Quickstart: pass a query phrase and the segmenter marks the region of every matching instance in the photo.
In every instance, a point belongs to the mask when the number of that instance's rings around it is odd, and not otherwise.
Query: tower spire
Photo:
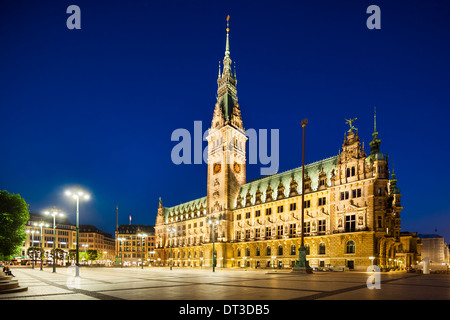
[[[374,155],[380,152],[380,147],[381,141],[382,140],[378,139],[378,133],[376,127],[376,109],[374,106],[374,131],[372,134],[373,138],[371,142],[369,144],[371,148],[371,155]]]
[[[377,132],[376,127],[376,107],[374,107],[374,133],[376,133]]]
[[[228,14],[227,19],[225,55],[223,60],[222,71],[219,65],[219,77],[217,80],[218,87],[217,94],[217,101],[214,113],[212,127],[216,128],[225,124],[232,122],[241,129],[240,109],[239,110],[236,86],[237,82],[236,78],[233,74],[232,69],[232,61],[230,57],[229,36],[229,21],[230,17]]]
[[[230,17],[228,14],[227,19],[227,25],[226,32],[227,30],[226,44],[225,57],[229,57],[230,56],[229,43],[229,21]]]
[[[225,55],[223,61],[223,63],[224,67],[222,76],[226,74],[230,74],[231,76],[231,65],[232,61],[230,57],[229,37],[229,30],[230,32],[229,25],[229,21],[230,17],[228,14],[227,19],[227,26],[226,30],[227,34],[226,37],[226,42]]]

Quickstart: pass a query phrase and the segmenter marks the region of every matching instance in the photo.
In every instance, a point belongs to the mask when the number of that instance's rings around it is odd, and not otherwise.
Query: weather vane
[[[357,120],[357,118],[352,118],[354,119],[352,119],[347,120],[346,118],[346,123],[349,124],[350,128],[348,131],[348,133],[351,133],[353,129],[357,130],[357,128],[353,126],[353,122]]]

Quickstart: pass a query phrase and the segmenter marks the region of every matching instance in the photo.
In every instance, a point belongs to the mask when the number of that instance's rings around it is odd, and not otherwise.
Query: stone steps
[[[0,294],[12,293],[26,291],[28,290],[28,287],[20,287],[18,281],[11,276],[0,276]]]

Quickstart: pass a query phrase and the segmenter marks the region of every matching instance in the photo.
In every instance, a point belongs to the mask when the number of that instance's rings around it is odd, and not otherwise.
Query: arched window
[[[279,244],[278,251],[278,255],[282,256],[283,254],[283,247],[280,245]]]
[[[291,245],[291,255],[296,255],[296,246],[295,245]]]
[[[353,240],[349,240],[347,243],[346,248],[346,253],[355,253],[355,242]]]
[[[323,255],[325,254],[325,245],[324,243],[320,243],[319,246],[319,250],[318,254]]]
[[[258,246],[256,249],[256,256],[260,256],[260,249]]]
[[[305,244],[304,246],[306,250],[304,251],[306,251],[306,255],[310,255],[310,248],[309,244]]]
[[[266,249],[266,255],[269,256],[271,255],[271,248],[269,245]]]
[[[250,256],[250,248],[246,248],[246,256]]]
[[[237,257],[240,257],[241,255],[241,251],[239,247],[237,250]]]

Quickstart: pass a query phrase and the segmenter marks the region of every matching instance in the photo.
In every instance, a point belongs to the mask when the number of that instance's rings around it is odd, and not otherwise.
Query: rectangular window
[[[266,208],[265,214],[267,215],[271,215],[272,211],[271,208]]]
[[[258,238],[260,237],[260,230],[261,229],[257,228],[255,230],[255,237]]]
[[[349,199],[349,192],[347,191],[343,192],[341,192],[341,200],[345,200]]]
[[[326,230],[326,220],[319,220],[318,223],[318,231],[321,232],[325,232]]]
[[[251,213],[250,212],[246,212],[246,217],[247,219],[251,217]]]
[[[282,213],[283,212],[283,208],[285,207],[281,206],[278,206],[277,209],[277,213]]]
[[[326,204],[326,197],[322,197],[317,200],[319,200],[318,203],[319,206],[322,206]]]
[[[345,219],[345,231],[348,232],[354,232],[355,230],[355,215],[347,215]]]
[[[250,231],[248,228],[245,232],[245,238],[248,239],[250,238]]]
[[[361,197],[361,190],[360,188],[358,189],[352,190],[352,198],[356,198]]]
[[[255,217],[260,217],[260,213],[261,215],[260,210],[256,210],[255,213]]]
[[[277,227],[277,234],[278,236],[282,236],[283,234],[283,226],[281,225]]]
[[[305,200],[304,203],[304,208],[310,208],[310,200]]]
[[[303,230],[304,234],[309,234],[310,232],[310,222],[308,221],[309,222],[304,222],[304,226]]]
[[[271,237],[271,227],[266,227],[266,237]]]
[[[291,203],[290,206],[290,211],[292,211],[296,210],[296,203]]]
[[[239,214],[236,216],[236,220],[241,220],[241,214]]]
[[[378,216],[377,218],[377,222],[378,228],[382,228],[382,216]]]
[[[296,233],[296,224],[290,224],[289,233],[291,235],[295,235]]]

